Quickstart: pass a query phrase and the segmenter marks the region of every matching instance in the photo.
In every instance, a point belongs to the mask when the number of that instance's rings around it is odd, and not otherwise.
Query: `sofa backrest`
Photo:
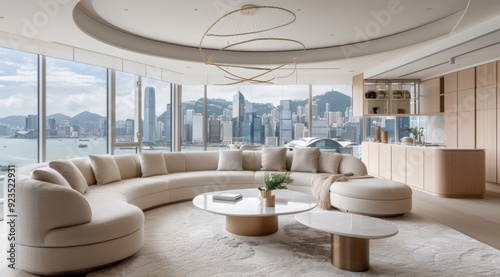
[[[123,155],[113,155],[113,159],[114,159],[117,165],[122,179],[126,179],[140,177],[142,176],[141,166],[140,162],[139,155],[135,154],[125,154]]]

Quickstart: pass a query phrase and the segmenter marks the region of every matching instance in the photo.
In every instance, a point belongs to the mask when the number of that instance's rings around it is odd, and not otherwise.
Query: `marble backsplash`
[[[440,114],[436,115],[423,116],[425,119],[424,133],[425,137],[425,142],[429,143],[440,144],[444,144],[445,140],[444,122],[444,118],[443,114]]]

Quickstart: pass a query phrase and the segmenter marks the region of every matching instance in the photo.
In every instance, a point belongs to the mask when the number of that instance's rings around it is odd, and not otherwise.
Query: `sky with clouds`
[[[106,111],[106,72],[104,68],[76,63],[59,59],[47,58],[47,114],[61,113],[72,116],[84,111],[105,115]],[[37,113],[37,55],[0,48],[0,118],[12,115],[25,115]],[[246,99],[251,102],[270,103],[278,106],[280,99],[306,99],[308,94],[309,86],[255,85],[257,86],[243,85],[239,86],[208,86],[207,91],[208,98],[219,98],[230,100],[237,91],[242,92]],[[123,73],[116,73],[116,104],[117,118],[133,118],[134,104],[133,96],[135,80],[133,74]],[[150,86],[155,87],[156,101],[156,112],[158,116],[166,110],[166,105],[170,100],[170,87],[168,83],[146,78],[142,78],[143,87]],[[203,96],[204,86],[183,86],[183,101],[196,100]],[[327,91],[335,90],[350,95],[352,90],[350,86],[313,86],[313,95],[322,94]]]

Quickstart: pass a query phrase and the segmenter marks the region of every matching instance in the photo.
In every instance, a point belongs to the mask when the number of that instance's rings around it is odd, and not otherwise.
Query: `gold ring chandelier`
[[[224,77],[229,81],[226,83],[219,83],[215,85],[233,85],[248,82],[254,84],[272,84],[273,80],[280,78],[285,78],[290,76],[296,72],[298,59],[305,53],[305,46],[302,42],[292,39],[273,36],[268,37],[268,32],[291,24],[296,20],[296,16],[292,11],[280,7],[270,6],[243,5],[240,9],[235,10],[224,15],[215,21],[207,30],[202,37],[199,44],[199,50],[205,61],[205,64],[215,66],[224,73]],[[252,66],[242,64],[227,62],[217,62],[217,58],[225,53],[230,53],[236,47],[242,44],[277,42],[293,43],[299,45],[301,50],[294,50],[289,52],[293,54],[299,53],[291,57],[288,57],[278,63],[274,62],[274,65]],[[239,12],[243,16],[254,16],[259,9],[266,10],[282,11],[291,15],[291,20],[282,24],[278,24],[274,26],[262,27],[252,31],[237,31],[233,33],[218,33],[218,31],[213,31],[217,28],[220,29],[223,27],[221,21]],[[226,45],[218,49],[211,50],[211,54],[207,54],[207,50],[203,47],[204,40],[208,37],[223,38],[242,38],[235,42],[224,41]],[[284,69],[290,64],[289,73],[288,71],[281,75],[276,71]],[[255,35],[263,35],[259,38]]]

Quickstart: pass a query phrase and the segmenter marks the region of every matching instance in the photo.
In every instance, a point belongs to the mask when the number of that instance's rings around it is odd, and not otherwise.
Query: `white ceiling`
[[[235,13],[213,26],[209,31],[216,33],[236,33],[283,24],[294,18],[286,9],[296,14],[296,20],[289,25],[250,37],[204,38],[202,47],[208,52],[242,40],[254,38],[281,37],[302,42],[306,49],[305,54],[299,58],[297,72],[290,77],[272,80],[277,84],[350,84],[353,75],[364,72],[366,78],[413,79],[425,79],[463,68],[499,59],[500,47],[500,0],[448,0],[444,1],[426,0],[326,0],[304,1],[297,0],[277,1],[217,0],[213,1],[193,0],[174,1],[158,0],[135,1],[131,0],[70,0],[38,1],[34,0],[16,1],[0,0],[0,45],[26,51],[57,54],[59,47],[69,47],[73,49],[72,55],[60,55],[78,61],[78,52],[96,53],[121,59],[121,64],[110,64],[109,67],[127,70],[123,64],[131,62],[159,69],[159,77],[167,81],[184,84],[210,84],[222,82],[224,73],[212,66],[206,65],[198,48],[203,35],[218,18],[247,4],[262,6],[274,6],[285,9],[261,8],[252,17]],[[266,40],[236,45],[228,55],[220,55],[220,61],[245,66],[275,66],[300,54],[301,45],[290,41]],[[101,65],[106,59],[95,58],[87,61]],[[284,68],[274,71],[283,75]]]

